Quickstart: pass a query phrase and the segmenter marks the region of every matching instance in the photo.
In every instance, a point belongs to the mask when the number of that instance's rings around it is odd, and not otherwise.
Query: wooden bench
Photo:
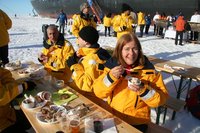
[[[148,126],[148,128],[147,133],[172,133],[172,131],[166,128],[153,123],[149,123]]]
[[[167,112],[167,109],[170,109],[174,111],[178,112],[185,106],[186,102],[182,100],[175,98],[171,96],[169,96],[169,97],[164,105],[157,108],[157,111],[156,124],[159,124],[160,116],[161,113],[164,112],[163,123],[164,125],[166,116]],[[173,116],[172,117],[173,119]]]

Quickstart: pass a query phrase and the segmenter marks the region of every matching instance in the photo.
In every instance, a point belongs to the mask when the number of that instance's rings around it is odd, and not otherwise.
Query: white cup
[[[141,85],[141,80],[137,78],[133,77],[130,77],[128,80],[128,87],[131,88],[130,85],[137,85],[137,86]]]
[[[22,102],[23,106],[26,108],[34,108],[35,106],[35,101],[34,101],[29,98],[28,99],[24,99]]]

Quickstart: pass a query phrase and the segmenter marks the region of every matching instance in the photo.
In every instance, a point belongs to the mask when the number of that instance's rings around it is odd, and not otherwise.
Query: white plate
[[[36,115],[36,119],[40,122],[46,124],[53,124],[58,123],[61,119],[61,117],[57,117],[54,121],[53,119],[49,120],[45,120],[45,114],[42,114],[42,112],[37,112]],[[61,111],[63,115],[64,114],[66,113],[66,110],[63,106],[51,105],[51,108],[53,108],[57,110],[57,109]]]
[[[36,103],[36,106],[32,108],[28,108],[25,106],[24,105],[23,103],[22,105],[23,107],[27,109],[34,110],[38,109],[42,107],[46,104],[46,101],[44,101],[40,103]]]
[[[40,112],[37,112],[36,115],[36,119],[40,122],[46,124],[54,124],[59,122],[59,119],[58,119],[55,121],[46,121],[45,119],[45,115]]]
[[[11,71],[22,68],[22,64],[20,63],[19,65],[14,62],[12,63],[7,63],[5,66],[5,68]]]

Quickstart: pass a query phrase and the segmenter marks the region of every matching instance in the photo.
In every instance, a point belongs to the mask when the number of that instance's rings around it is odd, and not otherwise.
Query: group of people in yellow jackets
[[[72,32],[77,38],[79,48],[76,52],[70,42],[65,39],[63,35],[59,33],[58,28],[54,25],[50,25],[47,29],[47,33],[48,39],[42,43],[44,43],[44,47],[38,59],[44,66],[47,71],[53,76],[59,79],[63,79],[68,86],[95,94],[95,96],[107,102],[113,109],[129,117],[131,121],[129,124],[144,132],[147,130],[148,126],[147,126],[150,121],[150,109],[164,104],[168,96],[168,93],[165,85],[163,81],[161,73],[156,71],[153,65],[143,53],[141,45],[136,35],[132,33],[132,26],[133,20],[128,15],[130,11],[125,11],[117,19],[121,18],[120,22],[116,20],[114,28],[117,32],[118,41],[112,55],[109,54],[106,50],[102,48],[98,42],[99,34],[96,29],[96,25],[89,14],[89,7],[87,3],[83,3],[80,7],[81,13],[74,16],[74,21],[72,27]],[[132,77],[138,78],[141,82],[141,85],[132,84],[128,86],[128,80]],[[12,88],[6,89],[2,83],[4,79],[0,79],[0,89],[2,88],[6,91],[14,89]],[[0,104],[2,101],[2,97],[0,97]]]
[[[57,73],[57,78],[64,79],[65,83],[74,88],[87,92],[93,93],[97,97],[103,100],[106,100],[109,105],[115,110],[129,116],[131,120],[130,124],[142,131],[146,131],[148,127],[147,125],[150,121],[150,109],[164,104],[168,96],[168,92],[162,78],[162,74],[156,71],[153,65],[143,53],[141,45],[137,37],[133,32],[132,25],[133,21],[129,14],[130,10],[126,10],[119,16],[115,19],[121,19],[121,21],[116,20],[114,28],[117,32],[118,41],[112,55],[109,54],[105,49],[101,48],[100,44],[98,43],[99,35],[92,17],[89,17],[89,6],[85,3],[80,6],[81,13],[74,16],[74,21],[72,25],[72,32],[77,38],[77,43],[79,47],[77,51],[74,50],[72,46],[68,41],[64,40],[63,45],[56,44],[59,40],[51,41],[50,33],[49,29],[53,27],[48,27],[47,33],[49,37],[47,43],[52,46],[48,49],[44,47],[44,51],[50,51],[43,54],[48,58],[41,62],[43,62],[46,68],[63,66],[66,72],[64,77],[59,69],[51,69],[52,73]],[[142,85],[134,85],[128,86],[128,81],[131,77],[135,77],[141,80]],[[54,46],[56,57],[49,55]],[[52,57],[58,62],[54,64]],[[57,31],[54,26],[54,31]],[[62,54],[62,49],[65,54]],[[65,63],[65,66],[61,65]],[[56,51],[57,48],[58,54]]]
[[[114,32],[117,33],[117,38],[119,39],[123,34],[135,32],[136,28],[135,24],[136,26],[137,24],[140,28],[140,33],[139,37],[142,37],[143,35],[143,31],[146,23],[145,20],[145,14],[142,12],[141,11],[137,13],[137,17],[132,16],[131,13],[132,10],[130,6],[126,4],[123,4],[122,7],[122,13],[114,16],[115,17],[111,18],[111,13],[106,14],[103,19],[103,23],[105,28],[105,36],[107,36],[107,28],[108,30],[108,34],[110,37],[110,27],[113,27]]]

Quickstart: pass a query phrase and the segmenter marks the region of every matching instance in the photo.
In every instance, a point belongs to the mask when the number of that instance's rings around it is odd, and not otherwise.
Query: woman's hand
[[[124,71],[123,67],[120,65],[121,66],[117,66],[113,68],[110,70],[110,74],[111,74],[116,78],[120,78],[122,75]]]
[[[141,85],[130,84],[128,87],[129,89],[135,92],[139,93],[145,89],[143,82]]]

